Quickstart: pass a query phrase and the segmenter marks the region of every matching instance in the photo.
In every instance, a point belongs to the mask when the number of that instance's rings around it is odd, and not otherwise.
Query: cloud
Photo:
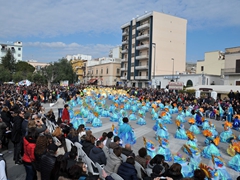
[[[142,15],[146,11],[151,11],[153,10],[181,17],[188,19],[188,29],[203,29],[209,27],[240,26],[240,20],[239,22],[240,13],[239,9],[240,5],[240,0],[234,0],[229,1],[217,0],[212,1],[206,0],[197,1],[189,0],[163,0],[159,1],[155,0],[120,0],[103,0],[99,1],[91,0],[43,0],[39,1],[23,0],[16,1],[6,1],[0,5],[0,20],[1,24],[0,29],[0,37],[55,37],[61,35],[67,35],[76,33],[87,32],[100,33],[105,32],[120,32],[120,26],[138,15]]]
[[[108,56],[109,51],[114,47],[114,45],[100,44],[93,44],[83,45],[76,43],[72,43],[68,44],[61,42],[26,42],[23,44],[26,49],[24,60],[27,60],[32,59],[37,60],[40,62],[51,62],[56,61],[62,57],[65,57],[66,55],[81,54],[90,55],[94,58],[105,56]],[[34,55],[31,55],[33,51]]]

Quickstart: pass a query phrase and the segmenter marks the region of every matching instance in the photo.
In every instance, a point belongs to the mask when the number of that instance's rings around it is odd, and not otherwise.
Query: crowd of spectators
[[[136,168],[138,164],[149,173],[140,172],[142,178],[146,180],[153,179],[159,179],[159,177],[168,177],[168,179],[183,179],[181,172],[181,165],[177,163],[170,165],[164,161],[164,156],[158,155],[151,159],[148,155],[145,147],[139,148],[137,155],[131,150],[131,145],[127,144],[122,148],[119,137],[113,135],[113,132],[104,132],[101,137],[95,137],[90,130],[86,130],[84,125],[80,125],[76,131],[69,121],[69,117],[63,116],[65,108],[67,109],[66,101],[77,95],[83,95],[82,87],[61,88],[57,86],[48,91],[48,87],[36,86],[22,87],[5,85],[1,87],[0,106],[1,113],[0,124],[0,148],[8,149],[8,145],[11,141],[14,145],[13,159],[16,165],[24,165],[26,172],[26,180],[36,179],[49,180],[58,179],[62,180],[67,179],[96,179],[103,178],[112,180],[113,179],[135,180],[139,179],[139,173]],[[130,95],[136,96],[141,101],[160,101],[164,104],[171,104],[175,103],[185,109],[192,106],[192,109],[203,108],[206,115],[210,116],[215,112],[214,118],[218,119],[217,112],[221,106],[225,114],[219,119],[226,119],[229,112],[229,108],[233,107],[233,114],[240,114],[239,96],[239,92],[235,93],[231,91],[226,98],[215,100],[208,96],[197,98],[186,93],[178,93],[169,91],[152,89],[139,89],[126,89]],[[92,162],[101,166],[103,170],[95,169],[100,175],[89,172],[88,166],[83,157],[79,156],[79,149],[75,144],[80,144],[81,149]],[[46,102],[53,103],[58,107],[58,118],[56,118],[52,110],[46,113],[41,104]],[[194,179],[204,179],[204,172],[200,170],[196,170],[194,174]],[[47,121],[52,122],[57,125],[53,133],[47,127]],[[4,165],[0,155],[1,174],[2,174]],[[68,146],[68,141],[72,143],[71,147]],[[5,174],[8,174],[4,167]]]

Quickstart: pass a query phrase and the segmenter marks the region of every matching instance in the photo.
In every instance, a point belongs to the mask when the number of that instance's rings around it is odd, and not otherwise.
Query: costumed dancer
[[[160,123],[158,123],[158,127],[156,133],[156,137],[155,135],[156,139],[157,141],[159,138],[160,136],[160,138],[169,139],[169,134],[167,128]]]
[[[193,177],[194,173],[193,175],[193,171],[192,166],[189,165],[187,159],[180,154],[178,152],[177,154],[173,154],[173,159],[174,163],[179,163],[182,167],[181,172],[184,178],[187,177]]]
[[[220,139],[221,138],[217,137],[214,139],[213,139],[210,137],[209,136],[210,144],[206,146],[203,150],[201,154],[204,158],[210,159],[212,155],[217,156],[221,156],[220,152],[218,148],[218,146]]]
[[[174,113],[178,113],[178,111],[179,111],[176,103],[173,103],[173,107],[174,107],[172,111]]]
[[[231,137],[233,134],[231,129],[232,127],[232,123],[227,121],[225,121],[224,125],[223,123],[224,129],[224,131],[220,133],[220,141],[223,142],[227,142],[227,139]]]
[[[117,136],[118,135],[118,131],[117,126],[116,128],[114,124],[112,124],[111,131],[112,131],[114,136]]]
[[[239,117],[240,117],[239,115],[235,115],[233,119],[233,129],[238,130],[239,130],[240,126],[240,121]]]
[[[203,117],[202,118],[202,122],[203,120],[202,126],[202,130],[205,130],[210,128],[210,124],[208,123],[211,121],[209,121]]]
[[[195,118],[197,126],[200,126],[201,128],[202,124],[202,116],[200,111],[199,109],[196,113]]]
[[[103,109],[101,116],[104,117],[110,117],[110,113],[107,106],[106,105]]]
[[[110,117],[110,121],[113,122],[118,122],[118,121],[120,117],[118,111],[118,109],[115,109]]]
[[[144,112],[139,110],[139,118],[136,123],[136,124],[141,125],[146,125],[146,120],[144,119],[145,115]]]
[[[239,144],[240,142],[236,140],[236,136],[234,135],[228,139],[227,142],[229,142],[229,147],[227,148],[227,152],[230,156],[234,157],[232,156],[235,156],[236,153],[234,149],[233,150],[233,146],[238,146],[235,144]]]
[[[213,135],[211,131],[207,129],[208,130],[203,130],[202,133],[206,138],[204,142],[205,142],[206,145],[209,145],[210,143],[210,139],[214,139],[216,137],[214,136]]]
[[[214,137],[218,136],[219,133],[218,132],[216,129],[214,124],[209,121],[210,126],[209,131],[211,132]]]
[[[227,172],[225,164],[222,158],[220,157],[214,156],[213,154],[212,159],[212,160],[214,167],[214,174],[218,175],[217,176],[217,179],[224,180],[232,180],[232,179],[229,173]]]
[[[189,131],[193,132],[195,134],[200,134],[201,132],[197,125],[195,124],[195,120],[192,118],[191,117],[188,121],[190,125]]]
[[[164,110],[161,114],[161,117],[164,124],[172,124],[171,117],[171,116],[168,111],[169,110],[165,108],[165,113]]]
[[[127,144],[131,144],[132,145],[136,143],[136,137],[132,128],[128,123],[129,121],[127,117],[124,117],[123,120],[123,124],[119,127],[118,134],[118,135],[123,142],[123,145]]]
[[[230,122],[232,122],[232,120],[234,112],[232,105],[233,104],[229,104],[228,111],[226,112],[228,112],[227,116],[227,120]]]
[[[102,126],[102,122],[99,117],[99,114],[96,112],[93,113],[95,117],[92,122],[92,126],[95,127],[101,127]]]
[[[166,162],[167,161],[172,161],[172,155],[170,149],[168,147],[168,143],[169,143],[167,139],[162,138],[158,136],[159,148],[158,146],[157,154],[160,154],[164,156]]]
[[[135,114],[136,113],[134,113],[131,111],[130,110],[129,121],[133,121],[137,120],[137,118]]]
[[[236,153],[234,157],[232,157],[232,159],[228,162],[228,166],[238,172],[240,172],[240,143],[235,143],[237,144],[234,144],[232,148],[234,149]]]
[[[147,150],[147,154],[152,158],[156,155],[156,150],[154,146],[154,143],[153,142],[148,140],[148,142],[144,136],[143,139],[144,145]]]
[[[186,134],[186,132],[184,128],[184,127],[183,123],[182,125],[180,121],[176,120],[175,122],[177,126],[177,129],[175,134],[175,138],[180,139],[187,140],[188,138]]]

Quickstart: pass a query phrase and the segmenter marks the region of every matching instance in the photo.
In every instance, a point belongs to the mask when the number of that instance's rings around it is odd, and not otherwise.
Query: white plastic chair
[[[101,171],[103,171],[103,167],[98,163],[96,162],[95,164],[99,172],[99,176],[101,179],[105,179],[102,177],[103,172]]]
[[[73,142],[70,140],[66,138],[65,140],[67,149],[67,152],[70,152],[72,147],[73,146],[74,146]]]
[[[142,164],[139,164],[136,160],[135,162],[135,168],[137,171],[137,177],[142,180],[143,179],[142,176],[142,172],[146,173],[145,169],[140,165]]]
[[[80,143],[76,142],[73,144],[77,147],[78,151],[78,157],[82,157],[81,158],[86,154],[82,149],[82,145]]]
[[[115,173],[112,173],[110,176],[115,180],[124,180],[122,177]]]
[[[88,172],[89,172],[93,175],[99,175],[98,169],[97,168],[94,162],[85,154],[82,158],[82,161],[86,163],[87,165]]]

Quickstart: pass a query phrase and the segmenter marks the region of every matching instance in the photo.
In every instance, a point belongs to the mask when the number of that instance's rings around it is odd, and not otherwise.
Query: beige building
[[[186,36],[187,20],[177,17],[153,11],[136,18],[129,22],[121,26],[122,32],[122,49],[121,72],[121,80],[125,85],[139,87],[147,87],[151,84],[156,87],[155,77],[158,75],[168,74],[170,75],[177,74],[185,72],[186,58]]]
[[[232,48],[226,48],[225,51],[225,64],[221,74],[224,81],[224,85],[240,85],[240,47],[234,47]]]
[[[85,82],[83,83],[102,85],[112,86],[117,84],[116,83],[120,81],[120,59],[111,58],[107,57],[108,58],[101,58],[98,60],[87,61],[86,71],[86,75]]]
[[[221,70],[224,69],[225,63],[225,56],[223,52],[218,51],[214,51],[212,52],[206,52],[205,55],[204,60],[198,60],[197,62],[197,66],[196,73],[199,74],[203,74],[216,75],[220,76],[221,74]]]
[[[39,71],[46,66],[50,65],[48,63],[44,63],[38,62],[35,60],[28,60],[27,63],[31,65],[35,68],[35,72],[38,71]]]

